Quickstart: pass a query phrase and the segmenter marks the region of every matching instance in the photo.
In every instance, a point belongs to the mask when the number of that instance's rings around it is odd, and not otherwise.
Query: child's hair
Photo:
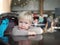
[[[33,20],[33,16],[31,12],[29,11],[24,11],[20,13],[18,17],[18,21],[20,19],[26,19],[30,21],[31,23]]]

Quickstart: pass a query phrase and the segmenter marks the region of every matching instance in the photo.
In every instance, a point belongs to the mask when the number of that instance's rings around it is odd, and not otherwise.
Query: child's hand
[[[36,35],[36,33],[34,32],[28,32],[28,35]]]
[[[28,36],[28,39],[32,39],[36,38],[36,36]]]

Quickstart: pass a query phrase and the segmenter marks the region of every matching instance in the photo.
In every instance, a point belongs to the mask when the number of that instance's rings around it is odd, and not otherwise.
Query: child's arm
[[[17,36],[21,35],[19,36],[31,35],[42,34],[43,32],[44,31],[40,28],[41,27],[30,30],[19,30],[15,27],[14,29],[13,27],[12,35]]]
[[[12,35],[15,36],[22,36],[31,35],[35,35],[37,34],[33,31],[25,30],[18,30],[17,26],[15,26],[12,31]]]
[[[29,34],[34,35],[38,34],[42,34],[43,32],[42,28],[38,27],[33,28],[35,29],[29,30],[32,32],[29,32]]]
[[[15,36],[23,36],[28,35],[28,31],[24,30],[20,30],[16,27],[18,26],[15,26],[12,31],[12,35]]]
[[[35,30],[36,34],[42,34],[43,33],[43,29],[39,27],[36,27]]]
[[[32,31],[28,31],[28,35],[36,35],[36,33]]]

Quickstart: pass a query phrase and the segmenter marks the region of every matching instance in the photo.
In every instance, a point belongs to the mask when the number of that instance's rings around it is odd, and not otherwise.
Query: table
[[[12,39],[12,41],[10,40],[11,41],[11,45],[60,45],[60,32],[56,31],[58,32],[50,33],[46,33],[41,35],[29,36],[13,36],[9,39],[13,38]]]

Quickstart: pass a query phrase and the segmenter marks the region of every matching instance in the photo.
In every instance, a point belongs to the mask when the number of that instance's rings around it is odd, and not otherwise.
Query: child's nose
[[[25,23],[22,23],[23,26],[25,26]]]

